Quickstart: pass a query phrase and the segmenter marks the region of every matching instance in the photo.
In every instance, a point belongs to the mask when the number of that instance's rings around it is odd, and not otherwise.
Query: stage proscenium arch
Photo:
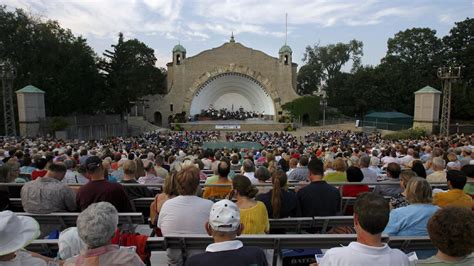
[[[262,84],[253,78],[245,74],[230,72],[232,73],[223,73],[215,76],[206,81],[196,92],[192,100],[190,110],[191,115],[200,114],[202,109],[206,110],[211,106],[216,109],[226,108],[229,110],[237,110],[242,107],[246,111],[252,111],[272,116],[275,116],[275,107],[272,98]]]

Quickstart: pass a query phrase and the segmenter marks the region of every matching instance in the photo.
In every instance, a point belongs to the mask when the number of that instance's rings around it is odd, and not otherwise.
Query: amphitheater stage
[[[178,124],[182,128],[187,131],[284,131],[287,127],[293,125],[290,123],[281,123],[271,120],[251,119],[246,120],[218,120],[198,121],[183,123],[171,123],[171,128],[175,128]]]

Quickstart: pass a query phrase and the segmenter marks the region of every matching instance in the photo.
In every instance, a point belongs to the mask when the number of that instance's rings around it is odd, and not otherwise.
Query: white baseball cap
[[[28,245],[40,235],[40,229],[39,225],[35,219],[27,216],[18,216],[10,211],[4,211],[0,213],[0,256],[12,253]]]
[[[210,214],[209,219],[209,223],[212,229],[216,231],[223,232],[230,232],[235,231],[239,228],[240,224],[240,211],[236,204],[229,200],[224,199],[213,204]]]

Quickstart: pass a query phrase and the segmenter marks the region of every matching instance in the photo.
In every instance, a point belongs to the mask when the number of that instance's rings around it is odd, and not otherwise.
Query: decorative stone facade
[[[275,113],[273,117],[277,121],[283,104],[299,97],[296,92],[296,76],[297,64],[292,63],[292,53],[290,47],[285,45],[280,51],[278,59],[260,51],[248,48],[232,39],[219,47],[204,51],[194,56],[186,58],[186,49],[181,45],[177,45],[173,50],[173,61],[167,64],[167,87],[168,93],[164,95],[152,95],[146,97],[148,106],[145,117],[149,121],[161,126],[168,126],[168,116],[185,111],[189,115],[193,100],[202,88],[212,80],[217,78],[224,79],[226,75],[222,74],[229,73],[247,77],[259,85],[271,98]]]

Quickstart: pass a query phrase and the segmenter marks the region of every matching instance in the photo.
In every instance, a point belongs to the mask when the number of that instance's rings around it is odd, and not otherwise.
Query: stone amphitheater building
[[[249,111],[254,111],[265,114],[266,118],[275,121],[282,115],[282,105],[297,98],[296,88],[297,64],[292,62],[292,49],[287,45],[282,46],[276,58],[259,51],[249,48],[234,40],[233,35],[230,40],[219,47],[203,51],[191,57],[187,57],[186,50],[182,45],[178,44],[172,49],[172,62],[167,64],[167,95],[153,95],[148,97],[143,109],[145,119],[159,126],[169,126],[168,118],[177,113],[186,112],[187,116],[200,113],[202,109],[208,109],[211,105],[216,109],[220,108],[237,109],[241,107]]]

